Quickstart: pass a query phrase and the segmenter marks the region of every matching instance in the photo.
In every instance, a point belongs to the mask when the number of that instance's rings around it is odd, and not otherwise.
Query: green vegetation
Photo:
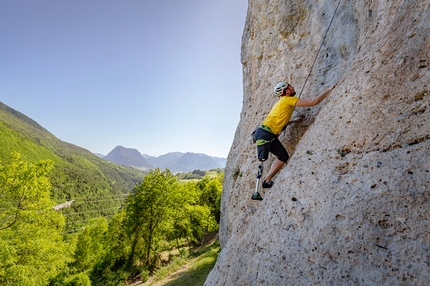
[[[216,260],[220,251],[220,247],[219,242],[215,242],[196,251],[191,251],[189,255],[184,254],[174,257],[169,265],[160,269],[155,272],[153,277],[144,284],[148,286],[162,282],[162,285],[171,286],[196,286],[203,285],[209,273],[213,268],[216,262]]]
[[[222,175],[212,179],[205,177],[197,183],[179,184],[177,178],[169,171],[152,170],[143,179],[141,183],[129,194],[120,211],[115,214],[110,221],[103,217],[92,219],[79,230],[71,233],[65,232],[65,216],[53,209],[55,202],[50,199],[51,186],[47,175],[54,165],[51,160],[41,160],[36,164],[22,160],[17,152],[9,160],[0,165],[0,258],[0,283],[11,285],[125,285],[126,281],[138,276],[146,279],[166,264],[174,265],[179,263],[177,257],[171,256],[167,259],[162,259],[162,253],[176,248],[181,257],[185,257],[189,247],[202,244],[206,233],[218,231]],[[193,251],[194,256],[199,255]]]
[[[208,172],[196,171],[194,181],[180,180],[169,171],[152,170],[145,175],[137,169],[122,167],[103,160],[83,149],[59,140],[32,120],[0,103],[0,133],[2,137],[2,145],[0,149],[0,285],[124,285],[135,277],[149,278],[164,266],[176,264],[179,256],[173,254],[166,258],[161,254],[175,250],[185,258],[189,248],[202,245],[205,234],[218,231],[223,172],[219,169]]]
[[[212,179],[205,177],[197,183],[179,184],[175,176],[168,170],[162,172],[157,169],[149,172],[128,198],[124,207],[120,213],[113,218],[106,235],[106,254],[90,275],[94,285],[117,285],[124,280],[139,275],[143,278],[147,278],[172,259],[164,260],[161,253],[177,248],[182,253],[191,245],[200,245],[205,233],[218,231],[219,215],[219,203],[221,195],[221,181],[222,176]]]
[[[54,277],[70,262],[73,251],[73,245],[68,245],[63,239],[61,233],[64,226],[64,217],[52,209],[55,204],[50,198],[50,184],[46,175],[52,167],[52,161],[46,160],[34,164],[22,161],[19,154],[15,153],[7,163],[0,165],[0,285],[46,285],[50,279]]]
[[[58,204],[75,199],[74,204],[69,208],[61,209],[66,218],[65,232],[72,232],[83,227],[92,218],[101,216],[110,217],[114,215],[120,207],[127,194],[138,184],[143,176],[142,172],[136,169],[116,165],[99,158],[85,149],[61,141],[28,117],[8,107],[0,102],[0,132],[2,140],[0,151],[0,162],[8,161],[14,151],[21,154],[22,160],[35,164],[40,160],[50,159],[53,163],[53,168],[47,175],[52,186],[51,191],[51,198]]]
[[[180,173],[176,174],[176,176],[180,182],[185,182],[189,181],[196,182],[206,176],[210,178],[215,178],[220,175],[219,174],[223,173],[223,169],[217,168],[218,169],[213,169],[208,171],[196,170],[195,170],[191,172],[184,173]]]

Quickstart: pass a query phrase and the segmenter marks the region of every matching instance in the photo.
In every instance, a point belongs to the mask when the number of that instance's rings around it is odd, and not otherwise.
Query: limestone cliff
[[[294,116],[306,115],[305,123],[290,126],[280,139],[292,155],[287,165],[275,178],[275,187],[262,193],[264,201],[253,201],[249,198],[255,187],[257,166],[256,151],[249,135],[260,123],[277,99],[272,88],[280,80],[287,80],[300,92],[337,4],[337,0],[303,1],[250,0],[242,42],[243,86],[243,108],[225,171],[220,235],[222,253],[204,285],[429,285],[430,281],[430,107],[430,0],[402,0],[342,0],[311,74],[302,94],[303,98],[313,98],[335,82],[340,83],[322,104],[311,108],[296,108]],[[265,174],[274,158],[270,157],[265,166]]]

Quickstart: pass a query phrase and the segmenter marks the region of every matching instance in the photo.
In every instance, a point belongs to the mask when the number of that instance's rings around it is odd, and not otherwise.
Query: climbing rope
[[[311,73],[317,58],[319,54],[325,39],[333,21],[335,17],[337,11],[340,4],[341,0],[339,0],[334,13],[332,17],[328,27],[324,36],[321,43],[315,58],[311,67],[304,83],[298,97],[300,98],[301,96],[308,79]]]

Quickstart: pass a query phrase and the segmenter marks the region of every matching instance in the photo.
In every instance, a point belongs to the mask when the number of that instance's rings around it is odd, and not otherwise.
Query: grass
[[[179,180],[178,182],[182,184],[192,183],[196,183],[201,180],[199,179],[189,179],[185,180],[185,179],[183,180]]]
[[[216,262],[216,260],[220,251],[220,246],[218,241],[191,253],[189,257],[177,257],[168,265],[155,272],[153,277],[145,283],[139,285],[152,286],[158,286],[162,285],[167,286],[194,286],[203,285],[209,273],[213,268]]]
[[[208,170],[210,171],[207,171],[205,176],[207,176],[211,179],[216,178],[219,174],[218,172],[213,170]],[[185,184],[188,183],[195,183],[201,180],[202,179],[183,179],[179,180],[179,183]]]
[[[206,176],[209,176],[210,178],[214,178],[218,176],[219,173],[215,170],[210,170],[206,172]]]

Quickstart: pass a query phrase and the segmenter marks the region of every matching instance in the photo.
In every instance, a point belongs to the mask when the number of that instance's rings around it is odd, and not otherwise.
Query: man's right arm
[[[311,106],[315,106],[322,102],[333,89],[335,88],[336,84],[335,84],[326,91],[319,95],[319,96],[312,99],[300,99],[297,101],[295,106],[302,107]]]

